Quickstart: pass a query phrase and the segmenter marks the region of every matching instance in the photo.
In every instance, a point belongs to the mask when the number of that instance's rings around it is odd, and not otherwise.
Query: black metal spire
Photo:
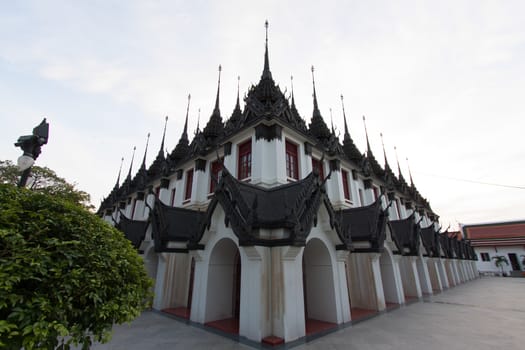
[[[402,173],[400,167],[399,159],[398,157],[397,148],[395,145],[394,148],[396,159],[398,170],[398,176],[400,179],[403,178]]]
[[[195,134],[198,134],[200,131],[200,115],[201,110],[202,109],[198,108],[198,117],[196,129]]]
[[[216,99],[215,104],[214,113],[219,113],[220,115],[219,107],[219,103],[220,87],[220,83],[222,67],[223,66],[219,65],[218,70],[218,83]]]
[[[166,130],[168,118],[168,116],[166,116],[165,119],[165,123],[163,132],[163,136],[161,142],[160,148],[159,151],[159,155],[162,154],[163,156],[164,152],[164,148],[165,140]]]
[[[345,131],[344,137],[345,139],[350,137],[348,129],[346,115],[344,105],[343,95],[341,93],[340,97],[341,97],[342,108],[344,120],[344,133]]]
[[[119,187],[120,180],[122,167],[124,159],[124,157],[122,157],[121,160],[121,162],[118,174],[116,183],[114,187],[115,189]]]
[[[203,130],[203,134],[205,138],[209,141],[214,140],[222,134],[224,130],[224,125],[220,113],[219,104],[220,82],[221,73],[222,69],[221,65],[219,65],[218,70],[218,82],[217,93],[214,111],[211,116]]]
[[[264,66],[263,73],[261,79],[272,79],[272,77],[269,66],[268,47],[268,22],[266,19],[265,24],[266,33],[265,48]]]
[[[131,181],[131,176],[133,163],[136,149],[136,146],[134,146],[131,160],[130,165],[130,166],[126,180],[127,180]]]
[[[191,94],[188,94],[188,98],[186,114],[184,128],[178,143],[174,149],[169,156],[169,158],[172,162],[175,161],[175,162],[183,158],[187,155],[189,142],[188,137],[187,131],[188,127],[189,109],[191,98]]]
[[[385,169],[388,167],[389,167],[387,158],[386,153],[384,142],[383,135],[381,131],[380,136],[382,144],[383,151],[384,155]]]
[[[240,111],[240,76],[238,76],[237,81],[238,79],[237,90],[237,96],[235,109],[239,109]]]
[[[410,167],[408,159],[408,156],[406,159],[409,172],[410,186],[413,187],[414,187],[414,184],[412,176]]]
[[[370,145],[369,140],[367,129],[365,116],[363,114],[363,120],[365,131],[367,147],[367,156],[368,154],[368,153],[372,153]]]
[[[318,107],[315,85],[314,70],[314,66],[311,67],[313,90],[313,101],[314,107],[311,121],[310,126],[310,132],[316,137],[322,140],[326,140],[330,138],[330,131],[323,118],[322,117]]]
[[[147,140],[145,148],[145,150],[142,163],[141,165],[141,169],[145,169],[145,166],[147,153],[149,142],[150,137],[150,133],[148,132],[147,136]]]
[[[320,114],[318,107],[318,105],[316,93],[315,82],[314,71],[314,67],[312,64],[311,69],[312,77],[313,91],[313,95],[314,111],[314,115],[317,111],[318,114]]]
[[[336,135],[335,134],[335,130],[334,128],[333,119],[332,109],[330,106],[329,110],[330,112],[331,126],[331,130],[332,134]]]
[[[290,76],[291,84],[291,102],[292,108],[295,108],[294,92],[293,81],[293,76],[294,75]]]
[[[191,98],[191,94],[188,94],[187,111],[186,110],[185,122],[183,132],[181,136],[181,139],[185,139],[188,140],[187,132],[189,113],[189,109]]]

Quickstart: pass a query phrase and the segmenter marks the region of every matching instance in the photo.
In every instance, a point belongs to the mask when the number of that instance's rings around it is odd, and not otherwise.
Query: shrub
[[[82,344],[83,349],[89,349],[93,341],[107,342],[112,326],[133,320],[147,305],[150,295],[151,280],[147,276],[141,259],[126,238],[118,231],[79,205],[42,193],[36,193],[9,185],[0,185],[0,348],[15,349],[53,349],[57,347],[67,349],[73,344]]]

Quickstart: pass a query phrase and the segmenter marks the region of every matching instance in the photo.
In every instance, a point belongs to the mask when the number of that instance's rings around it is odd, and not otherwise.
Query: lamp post
[[[22,172],[18,187],[25,187],[30,173],[31,167],[41,152],[41,146],[48,143],[49,130],[49,126],[45,117],[40,124],[33,129],[32,135],[28,135],[20,136],[14,145],[21,148],[23,151],[23,155],[19,157],[17,162],[19,170]]]

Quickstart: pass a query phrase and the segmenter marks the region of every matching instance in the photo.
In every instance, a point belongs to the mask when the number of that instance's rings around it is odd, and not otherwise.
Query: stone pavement
[[[299,341],[282,348],[305,349],[421,349],[430,350],[477,349],[514,349],[525,348],[525,278],[484,277],[450,289],[442,293],[379,315],[370,319],[343,328],[325,336],[308,342]],[[96,350],[120,350],[209,349],[254,349],[249,345],[243,344],[203,329],[202,326],[191,326],[156,312],[146,312],[130,324],[115,327],[112,341],[103,345],[97,344],[92,348]]]

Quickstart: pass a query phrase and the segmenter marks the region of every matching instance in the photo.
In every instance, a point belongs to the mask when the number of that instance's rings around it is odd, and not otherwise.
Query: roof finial
[[[201,110],[199,107],[198,112],[198,119],[197,123],[196,134],[200,132],[200,126],[199,128],[200,120],[200,114]]]
[[[217,93],[216,100],[215,104],[214,113],[219,111],[219,98],[220,86],[220,82],[222,67],[223,66],[219,65],[218,70],[218,82]]]
[[[238,76],[237,93],[237,99],[236,103],[240,108],[240,76]]]
[[[265,78],[272,79],[272,76],[269,67],[268,48],[268,22],[266,19],[265,24],[266,37],[265,42],[265,49],[264,68],[262,78],[263,79]]]
[[[145,168],[146,159],[147,153],[149,142],[150,137],[150,133],[148,132],[147,136],[147,140],[145,150],[143,159],[141,167],[144,167]]]
[[[347,123],[345,111],[343,97],[342,93],[341,96],[340,94],[342,106],[344,121],[345,137],[348,135],[349,136],[348,128]]]
[[[121,172],[123,164],[124,158],[125,157],[122,157],[117,179],[115,186],[115,188],[118,188],[119,187]]]
[[[386,153],[384,142],[383,135],[381,131],[380,135],[383,149],[385,165],[385,169],[386,168],[388,167],[388,163]]]
[[[397,164],[398,168],[398,176],[400,177],[402,176],[400,166],[397,150],[397,148],[395,145],[394,148],[396,159]]]
[[[408,156],[406,159],[409,172],[410,183],[411,187],[414,187],[414,184],[412,176],[410,167],[408,159]]]
[[[130,165],[129,171],[127,177],[127,179],[131,180],[131,175],[133,163],[136,149],[136,146],[134,146],[131,160]]]
[[[335,134],[335,131],[333,121],[332,108],[329,108],[331,121],[331,128],[332,134],[336,135]]]
[[[165,123],[164,127],[162,140],[161,142],[160,151],[158,152],[163,152],[165,140],[166,129],[167,125],[168,117],[167,115],[165,118]]]
[[[315,82],[314,73],[314,67],[312,64],[311,69],[312,76],[313,92],[314,106],[314,110],[318,110],[318,106],[316,94]]]
[[[371,153],[371,148],[370,146],[368,134],[366,124],[366,120],[364,114],[363,116],[363,120],[365,131],[367,146],[367,153]]]
[[[187,131],[189,115],[189,105],[190,107],[191,94],[188,94],[187,110],[186,113],[185,122],[183,131],[182,138],[187,139]]]

